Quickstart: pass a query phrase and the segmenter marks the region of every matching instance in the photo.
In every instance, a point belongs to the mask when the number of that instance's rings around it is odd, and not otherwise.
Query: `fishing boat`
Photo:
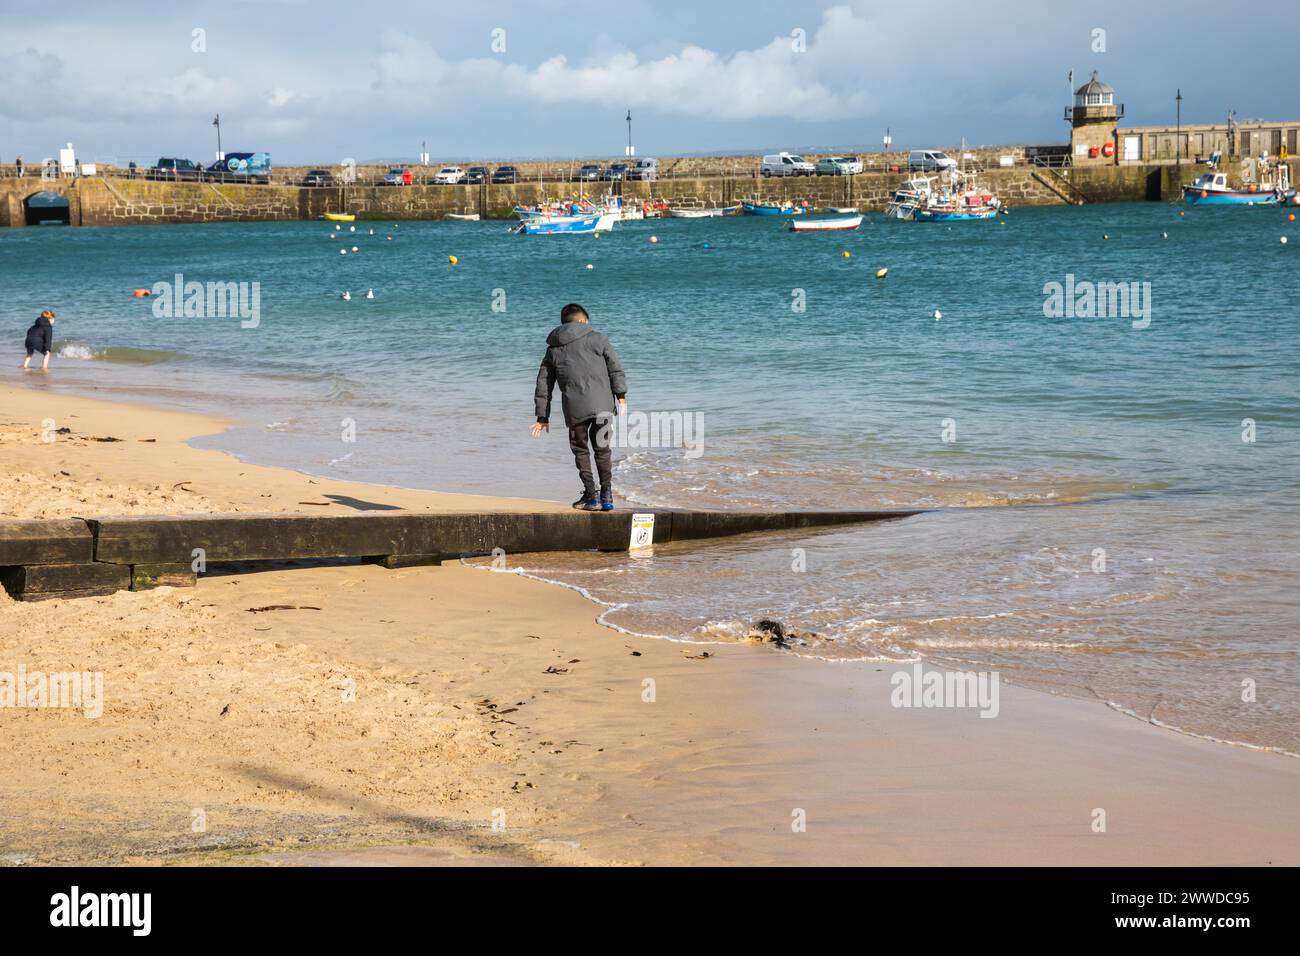
[[[802,215],[807,213],[807,207],[790,204],[777,205],[746,201],[741,204],[745,215],[776,216]]]
[[[949,173],[949,185],[937,193],[932,189],[921,199],[912,212],[912,220],[922,222],[947,222],[991,219],[995,217],[1001,205],[1000,200],[993,194],[981,191],[977,188],[975,174],[952,169]]]
[[[355,214],[339,213],[326,213],[318,218],[325,221],[348,222],[353,222],[356,218]]]
[[[1258,161],[1250,157],[1243,162],[1243,182],[1240,188],[1230,187],[1226,173],[1216,170],[1204,173],[1192,183],[1183,187],[1183,201],[1193,205],[1257,205],[1296,204],[1296,190],[1291,186],[1289,166],[1284,162],[1271,167],[1266,156],[1261,156]]]
[[[464,214],[448,213],[445,217],[446,219],[456,221],[471,221],[475,222],[480,221],[480,215],[476,213],[472,214]]]
[[[996,216],[1000,204],[995,196],[970,192],[959,194],[942,194],[930,203],[917,208],[914,213],[914,221],[927,222],[943,222],[990,219]]]
[[[885,212],[887,217],[904,221],[912,221],[917,209],[924,204],[928,203],[933,191],[933,177],[915,177],[907,180],[896,190],[887,204]]]
[[[557,216],[523,219],[510,230],[516,234],[531,235],[574,234],[589,234],[610,231],[618,220],[616,215],[608,213],[602,213],[585,216]]]
[[[799,221],[792,220],[786,225],[789,232],[805,232],[855,230],[859,228],[864,217],[860,214],[849,218]]]

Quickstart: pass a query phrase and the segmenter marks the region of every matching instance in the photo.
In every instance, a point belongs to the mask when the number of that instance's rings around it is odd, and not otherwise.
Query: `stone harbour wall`
[[[442,218],[450,213],[477,213],[486,218],[509,218],[516,204],[533,204],[547,199],[598,198],[613,188],[629,203],[664,202],[670,205],[727,206],[746,200],[805,203],[813,207],[854,206],[865,211],[880,211],[908,174],[889,171],[871,171],[851,177],[762,178],[756,175],[663,178],[655,182],[598,183],[524,182],[512,185],[402,186],[353,185],[320,188],[283,185],[242,185],[163,182],[112,177],[46,180],[36,177],[0,178],[0,226],[23,226],[26,221],[26,201],[39,192],[56,192],[67,200],[69,223],[82,226],[315,219],[326,212],[355,214],[361,220],[413,220]],[[989,169],[980,175],[980,187],[999,196],[1010,207],[1020,206],[1177,199],[1182,185],[1193,180],[1205,168],[1186,163],[1180,167],[1165,165],[1108,166],[1052,170],[1026,165]]]

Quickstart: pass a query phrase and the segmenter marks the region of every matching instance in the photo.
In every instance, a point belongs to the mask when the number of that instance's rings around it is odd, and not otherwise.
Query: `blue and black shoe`
[[[614,504],[612,495],[612,491],[602,490],[600,500],[600,506],[601,510],[606,512],[614,510]]]
[[[581,497],[571,505],[574,509],[593,512],[601,510],[601,502],[596,496],[596,492],[588,492],[584,491]]]

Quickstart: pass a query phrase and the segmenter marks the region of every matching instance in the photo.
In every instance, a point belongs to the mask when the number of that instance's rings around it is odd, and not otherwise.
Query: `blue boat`
[[[932,207],[915,209],[914,216],[915,221],[927,222],[940,222],[963,221],[990,219],[996,215],[996,208],[988,207],[971,210],[956,209],[944,207]]]
[[[777,216],[803,215],[808,211],[805,207],[797,207],[789,204],[783,205],[765,204],[749,202],[744,202],[742,206],[744,215]]]
[[[1218,172],[1203,173],[1194,183],[1183,186],[1183,198],[1190,205],[1275,205],[1281,202],[1288,202],[1294,195],[1294,190],[1287,190],[1284,184],[1246,184],[1239,188],[1233,188],[1228,185],[1226,173]],[[1281,165],[1278,172],[1288,167]]]
[[[511,230],[517,234],[534,235],[565,234],[591,234],[602,231],[610,231],[617,220],[617,216],[610,214],[595,214],[587,216],[558,216],[527,219],[522,221]]]

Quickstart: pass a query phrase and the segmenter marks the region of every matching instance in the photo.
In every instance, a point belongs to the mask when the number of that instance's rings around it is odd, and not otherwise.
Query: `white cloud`
[[[448,61],[427,44],[390,28],[381,36],[382,51],[375,60],[375,90],[401,93],[428,87],[441,99],[472,88],[537,103],[588,103],[609,106],[651,107],[663,113],[726,121],[772,118],[806,120],[838,119],[861,113],[872,105],[866,84],[871,75],[870,50],[882,46],[880,31],[846,7],[833,7],[824,12],[821,24],[806,37],[803,50],[796,50],[792,35],[778,36],[759,48],[726,54],[690,44],[671,54],[644,60],[629,50],[608,52],[598,60],[573,63],[563,54],[552,57],[531,68],[490,57]]]

